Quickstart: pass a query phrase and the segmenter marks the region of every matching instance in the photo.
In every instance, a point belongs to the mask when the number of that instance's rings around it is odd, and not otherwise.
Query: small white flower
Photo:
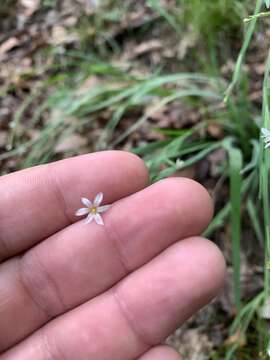
[[[265,149],[270,147],[270,132],[269,130],[265,128],[261,128],[261,137],[262,137],[265,144],[264,149],[265,147]]]
[[[184,165],[184,161],[179,158],[177,159],[175,164],[177,169],[179,169]]]
[[[104,225],[104,223],[100,213],[102,213],[109,209],[111,205],[107,205],[99,206],[102,202],[103,198],[103,193],[98,193],[95,198],[93,202],[93,203],[88,199],[83,197],[82,199],[81,197],[81,201],[85,207],[81,208],[76,211],[75,215],[78,216],[88,215],[86,219],[86,223],[89,223],[93,221],[91,220],[95,220],[97,224],[102,225]]]

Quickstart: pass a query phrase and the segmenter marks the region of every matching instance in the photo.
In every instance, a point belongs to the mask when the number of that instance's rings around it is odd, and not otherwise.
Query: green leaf
[[[239,149],[232,146],[230,142],[226,142],[225,146],[228,152],[229,158],[230,184],[230,189],[231,223],[232,245],[232,252],[233,274],[233,283],[235,302],[237,312],[239,312],[241,308],[241,295],[240,272],[240,250],[241,228],[241,201],[242,179],[241,172],[243,164],[243,160],[242,153]]]

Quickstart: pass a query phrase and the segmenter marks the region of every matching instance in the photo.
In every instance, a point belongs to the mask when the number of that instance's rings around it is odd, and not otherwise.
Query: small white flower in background
[[[177,159],[175,164],[177,169],[182,167],[184,165],[184,161],[179,158]]]
[[[104,225],[104,223],[100,213],[102,213],[109,209],[111,205],[107,205],[99,206],[102,202],[103,198],[103,193],[98,193],[95,198],[93,202],[93,203],[88,199],[83,197],[81,200],[82,204],[86,206],[85,207],[78,209],[75,214],[77,216],[82,216],[87,215],[86,222],[87,223],[91,223],[94,219],[96,223],[100,225]]]
[[[262,137],[265,144],[265,149],[270,147],[270,132],[269,130],[265,128],[261,128],[261,137]]]

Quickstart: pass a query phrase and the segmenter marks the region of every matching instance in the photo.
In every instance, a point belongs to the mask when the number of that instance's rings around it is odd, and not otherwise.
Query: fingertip
[[[209,258],[209,263],[211,264],[212,270],[215,275],[214,277],[215,281],[213,284],[213,290],[214,296],[219,295],[217,294],[221,291],[224,286],[227,271],[226,268],[226,264],[225,259],[221,251],[218,247],[214,242],[204,238],[202,238],[207,249],[208,254]]]
[[[111,156],[112,157],[112,161],[116,161],[122,165],[125,169],[127,175],[135,176],[137,177],[137,181],[141,183],[141,188],[143,188],[149,184],[149,172],[147,167],[143,160],[140,157],[133,153],[127,151],[117,150],[108,150],[110,151],[106,151],[100,152],[100,154],[104,154],[105,153]]]
[[[140,157],[133,153],[127,152],[122,151],[123,154],[127,159],[133,166],[133,167],[137,169],[138,175],[139,175],[143,185],[145,186],[149,184],[149,172],[147,167],[145,163]]]
[[[203,204],[206,211],[206,215],[207,221],[208,222],[212,219],[214,212],[214,205],[213,200],[208,191],[203,185],[196,181],[192,179],[186,178],[181,178],[191,187],[193,187],[193,191],[197,194],[199,198],[202,202],[202,206]]]
[[[131,275],[117,287],[118,294],[124,303],[128,305],[130,317],[135,321],[140,332],[147,339],[147,343],[153,344],[157,344],[165,338],[180,325],[216,297],[224,284],[225,276],[225,264],[224,259],[219,249],[211,242],[201,237],[196,236],[183,239],[168,248],[146,265],[136,272]]]
[[[198,285],[199,293],[200,296],[203,295],[207,302],[211,300],[216,297],[222,288],[223,288],[226,276],[226,266],[224,257],[222,253],[215,243],[205,238],[201,237],[194,237],[183,240],[179,245],[185,247],[185,251],[190,254],[190,265],[193,269],[193,273],[197,273],[194,277]]]
[[[139,359],[140,360],[181,360],[181,358],[179,354],[172,348],[168,346],[164,345],[160,345],[155,347],[150,350]]]
[[[196,223],[198,228],[201,232],[207,227],[213,216],[213,202],[207,190],[199,183],[191,179],[182,177],[178,178],[174,178],[170,178],[160,181],[160,184],[165,187],[164,191],[167,193],[168,201],[170,203],[174,203],[179,204],[178,208],[179,216],[183,216],[182,209],[182,204],[185,203],[187,208],[185,210],[187,215],[186,222],[192,226],[195,217]]]

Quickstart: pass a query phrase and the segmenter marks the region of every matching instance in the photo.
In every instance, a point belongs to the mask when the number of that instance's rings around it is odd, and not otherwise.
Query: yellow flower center
[[[94,206],[90,208],[90,213],[94,214],[94,216],[97,212],[97,208],[98,207]]]

